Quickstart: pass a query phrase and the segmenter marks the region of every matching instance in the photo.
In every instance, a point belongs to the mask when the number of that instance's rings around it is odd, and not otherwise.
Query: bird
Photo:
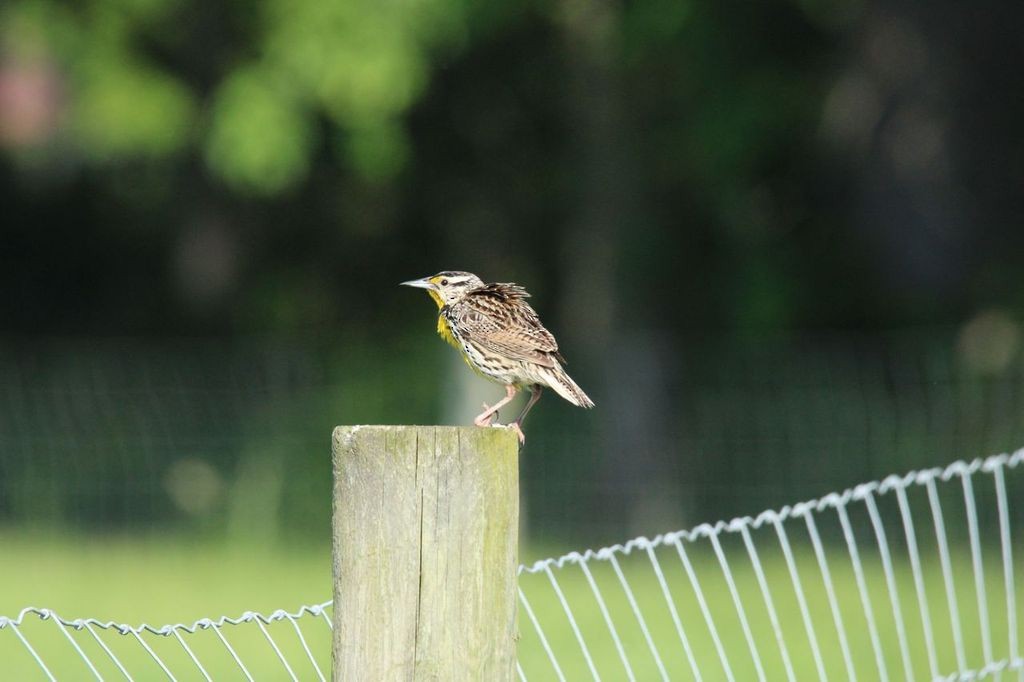
[[[530,390],[530,398],[518,417],[508,425],[514,430],[521,444],[526,443],[521,423],[540,397],[545,386],[575,406],[593,409],[594,403],[563,369],[565,362],[554,337],[542,324],[536,312],[526,300],[530,295],[522,286],[512,283],[484,283],[477,275],[462,271],[443,271],[434,275],[400,283],[405,286],[425,289],[438,307],[437,332],[443,339],[458,350],[469,367],[482,376],[505,386],[506,396],[493,405],[484,404],[484,411],[473,420],[476,426],[496,426],[498,411],[512,400],[521,388]]]

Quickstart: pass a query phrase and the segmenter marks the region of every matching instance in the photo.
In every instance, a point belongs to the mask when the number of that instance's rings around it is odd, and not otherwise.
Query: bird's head
[[[426,289],[439,308],[452,304],[460,300],[471,290],[484,284],[480,278],[471,273],[459,271],[443,271],[435,275],[416,280],[402,282],[401,285]]]

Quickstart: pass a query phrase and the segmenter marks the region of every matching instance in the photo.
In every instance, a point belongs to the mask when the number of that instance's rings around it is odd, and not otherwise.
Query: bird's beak
[[[430,278],[421,278],[423,279],[411,280],[400,283],[400,285],[437,291],[437,286],[428,279]]]

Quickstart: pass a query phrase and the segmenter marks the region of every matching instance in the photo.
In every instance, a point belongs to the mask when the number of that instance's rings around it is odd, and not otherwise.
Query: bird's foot
[[[517,435],[520,445],[525,444],[525,436],[521,428],[518,420],[512,422],[508,425]]]

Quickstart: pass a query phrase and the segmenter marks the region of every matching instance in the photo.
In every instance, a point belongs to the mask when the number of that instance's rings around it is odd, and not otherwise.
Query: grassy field
[[[878,555],[861,552],[870,607],[876,624],[883,663],[891,679],[930,679],[930,669],[921,616],[909,561],[896,560],[893,571],[911,672],[906,674],[885,573]],[[642,552],[620,560],[622,571],[670,679],[694,679],[690,666],[651,560]],[[721,568],[712,553],[698,543],[686,547],[730,669],[737,680],[759,679],[750,647]],[[579,567],[565,567],[556,575],[595,667],[603,679],[625,679],[625,669],[592,590]],[[698,600],[675,549],[660,550],[656,553],[692,654],[704,680],[727,679]],[[854,571],[844,545],[827,548],[828,564],[856,678],[879,679],[878,667]],[[782,555],[762,554],[763,570],[796,680],[818,680],[818,671],[788,568]],[[784,662],[756,575],[741,546],[729,548],[729,538],[723,540],[737,593],[748,622],[750,634],[768,680],[787,680]],[[637,680],[661,679],[655,658],[614,568],[605,562],[593,562],[590,568]],[[547,575],[525,576],[520,582],[567,679],[591,679],[583,652]],[[829,679],[847,679],[847,669],[828,597],[814,552],[798,552],[796,564],[814,634],[822,653],[822,663]],[[945,675],[958,669],[941,568],[937,561],[925,561],[922,572],[938,671]],[[956,551],[952,565],[967,665],[979,668],[984,664],[981,630],[969,552]],[[994,658],[1008,656],[1007,604],[1000,556],[985,555],[985,588]],[[531,620],[520,610],[521,663],[529,679],[556,679]],[[1017,620],[1024,618],[1018,599]]]
[[[189,542],[173,537],[162,540],[37,537],[0,532],[2,564],[0,583],[0,615],[12,617],[24,606],[48,607],[68,618],[91,617],[136,625],[144,622],[156,626],[224,615],[236,617],[247,610],[269,614],[278,608],[294,612],[298,607],[330,600],[330,548],[298,547],[285,550]],[[90,679],[89,671],[55,624],[31,616],[22,631],[58,680]],[[256,624],[225,627],[223,634],[257,679],[290,679]],[[214,632],[209,630],[185,638],[213,679],[244,679],[240,670]],[[47,679],[9,628],[0,631],[0,678],[23,680]],[[100,636],[136,679],[167,679],[136,640],[108,631]],[[180,680],[204,679],[175,638],[146,635],[145,640]],[[267,628],[301,679],[315,679],[315,672],[289,623],[275,623]],[[322,668],[329,665],[329,629],[322,620],[305,617],[302,632]],[[124,679],[107,656],[86,631],[74,636],[105,679]]]
[[[121,538],[92,539],[33,536],[1,531],[0,615],[13,616],[25,605],[50,607],[68,618],[86,617],[156,625],[255,611],[266,613],[326,601],[330,594],[329,549],[321,546],[271,550],[170,539],[155,541]],[[692,673],[650,559],[643,553],[621,558],[620,565],[670,679],[692,679]],[[687,547],[730,666],[737,680],[757,679],[752,657],[727,584],[711,550],[699,543]],[[573,566],[555,572],[593,662],[603,679],[625,679],[624,667],[584,573]],[[525,575],[520,583],[567,679],[591,679],[585,657],[547,575]],[[705,680],[726,679],[697,600],[674,547],[657,553],[684,631]],[[785,679],[785,669],[758,583],[741,544],[726,537],[723,544],[767,679]],[[877,667],[854,573],[844,546],[828,547],[829,565],[855,669],[860,679],[877,679]],[[607,562],[594,562],[591,570],[637,680],[659,679],[657,664],[616,572]],[[763,552],[762,561],[797,680],[818,678],[787,566],[780,553]],[[796,559],[813,626],[830,679],[845,679],[845,664],[815,555],[801,550]],[[884,572],[876,554],[863,553],[866,581],[886,667],[893,679],[902,679],[904,668]],[[55,623],[32,618],[20,629],[58,679],[89,679],[88,671]],[[941,567],[927,554],[923,572],[939,671],[946,673],[957,669]],[[927,679],[930,668],[910,566],[897,557],[895,577],[914,679]],[[969,552],[955,550],[953,566],[968,665],[981,666],[983,659],[981,629]],[[250,623],[226,628],[222,632],[258,680],[290,679],[257,625]],[[1007,655],[1007,611],[1000,555],[985,555],[987,601],[994,658]],[[240,670],[214,632],[206,631],[185,638],[213,679],[243,679]],[[520,609],[520,662],[530,680],[557,679],[528,615]],[[107,631],[99,635],[138,680],[166,678],[135,639]],[[4,679],[46,679],[10,627],[0,630],[0,656]],[[143,639],[181,680],[203,678],[175,638],[146,635]],[[289,622],[267,627],[300,679],[315,679],[314,670]],[[303,634],[323,671],[329,666],[329,629],[322,620],[307,616],[301,622]],[[118,679],[121,675],[88,632],[73,635],[105,678]],[[558,552],[555,548],[535,547],[524,554],[528,559]]]

